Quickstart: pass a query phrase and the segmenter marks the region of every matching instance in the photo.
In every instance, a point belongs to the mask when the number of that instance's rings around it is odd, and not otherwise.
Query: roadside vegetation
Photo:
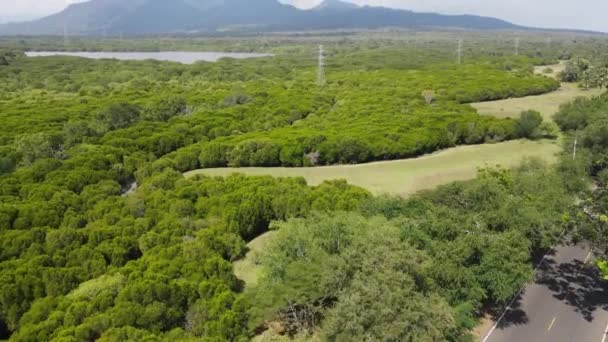
[[[593,186],[589,188],[579,206],[577,215],[580,223],[575,226],[575,238],[587,242],[593,247],[593,251],[598,260],[598,264],[605,278],[608,279],[608,208],[607,204],[608,194],[608,95],[604,95],[591,99],[579,99],[566,106],[556,115],[555,119],[559,126],[568,134],[569,142],[567,147],[572,153],[572,158],[578,163],[584,166],[586,176],[593,181]]]
[[[286,336],[311,336],[341,340],[375,339],[388,331],[394,339],[465,341],[481,310],[504,303],[531,275],[532,256],[551,245],[562,230],[579,221],[570,209],[579,190],[587,188],[581,164],[564,157],[556,168],[533,159],[512,170],[496,166],[482,168],[474,181],[453,183],[408,199],[378,196],[340,180],[308,185],[303,178],[182,176],[184,172],[210,166],[304,166],[345,164],[411,157],[448,147],[545,136],[541,114],[530,110],[511,120],[480,115],[467,103],[546,93],[559,87],[557,80],[533,74],[534,65],[546,64],[572,52],[523,44],[521,56],[512,56],[481,37],[463,65],[454,65],[453,42],[443,38],[435,46],[432,38],[407,47],[399,40],[338,41],[328,51],[327,86],[318,87],[313,57],[318,41],[272,47],[281,54],[268,58],[188,65],[150,61],[133,62],[56,57],[29,59],[20,54],[24,50],[58,43],[41,38],[10,41],[0,64],[0,247],[0,338],[13,341],[172,340],[247,341],[265,328]],[[233,262],[245,257],[248,243],[273,228],[279,229],[256,264],[261,270],[252,284],[235,277]],[[561,128],[590,131],[588,149],[601,140],[601,125],[580,126],[579,120],[562,113],[555,118]],[[124,194],[136,180],[136,192]],[[112,42],[92,41],[96,48]],[[587,106],[581,99],[571,106]]]

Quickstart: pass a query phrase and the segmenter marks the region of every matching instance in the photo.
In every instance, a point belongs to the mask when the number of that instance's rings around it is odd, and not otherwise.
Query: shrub
[[[518,122],[517,132],[519,137],[526,138],[538,138],[540,135],[539,128],[543,121],[542,115],[538,111],[529,110],[521,113]]]

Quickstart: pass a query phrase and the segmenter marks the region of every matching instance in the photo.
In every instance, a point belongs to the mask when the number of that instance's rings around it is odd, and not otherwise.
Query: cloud
[[[82,1],[83,0],[0,0],[0,12],[3,17],[36,17],[50,14],[61,11],[64,8],[71,3]]]

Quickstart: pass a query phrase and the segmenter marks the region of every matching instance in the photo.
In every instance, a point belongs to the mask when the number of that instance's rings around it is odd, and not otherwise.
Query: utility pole
[[[575,138],[573,148],[573,159],[576,160],[577,149],[578,139],[578,131],[575,136]]]
[[[318,67],[318,69],[317,82],[318,86],[322,87],[324,86],[326,82],[325,73],[325,65],[324,50],[323,45],[319,45]]]
[[[518,56],[519,54],[520,43],[520,39],[518,36],[515,41],[515,55]]]
[[[463,43],[462,39],[459,39],[458,42],[457,54],[458,58],[457,60],[459,65],[462,63],[462,53]]]

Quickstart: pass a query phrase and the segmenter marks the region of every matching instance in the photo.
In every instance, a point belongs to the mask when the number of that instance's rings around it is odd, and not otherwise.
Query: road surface
[[[602,280],[595,268],[590,265],[592,256],[588,249],[578,246],[561,246],[548,255],[540,265],[534,283],[526,287],[519,297],[515,300],[489,333],[481,339],[485,342],[608,342],[608,291],[607,282]]]

